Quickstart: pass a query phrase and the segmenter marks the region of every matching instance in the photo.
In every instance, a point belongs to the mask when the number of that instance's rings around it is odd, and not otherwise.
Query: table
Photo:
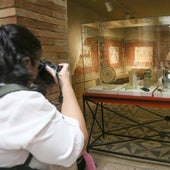
[[[91,100],[95,102],[106,103],[123,104],[137,105],[148,106],[159,107],[163,107],[170,108],[170,98],[157,97],[149,96],[138,96],[126,95],[108,94],[90,93],[87,92],[83,94],[83,103],[88,100]]]
[[[102,143],[100,140],[99,144],[97,141],[99,141],[101,137],[104,138],[108,135],[114,135],[126,138],[122,141],[114,141],[113,143],[116,144],[116,142],[131,141],[140,139],[154,141],[164,142],[170,144],[170,130],[169,132],[165,131],[160,131],[149,126],[152,122],[153,124],[155,120],[142,124],[134,119],[133,117],[128,117],[125,115],[123,115],[114,110],[110,110],[105,104],[107,104],[130,105],[135,107],[139,107],[140,109],[147,110],[147,109],[144,108],[147,106],[151,107],[166,108],[170,108],[170,98],[157,97],[151,96],[137,96],[129,95],[111,94],[107,94],[95,93],[85,92],[83,95],[83,112],[85,116],[87,122],[88,124],[87,115],[87,108],[90,113],[92,117],[92,123],[90,127],[88,150],[94,150],[106,152],[110,153],[116,153],[114,152],[102,149],[99,149],[98,146],[108,145],[106,146],[108,146],[112,144],[112,142],[110,142]],[[145,128],[148,128],[149,130],[154,132],[154,135],[141,137],[137,136],[133,136],[125,134],[119,134],[117,133],[118,129],[106,130],[105,127],[105,121],[104,116],[107,111],[111,111],[112,113],[125,119],[133,123],[132,127],[137,126],[141,126]],[[170,121],[170,115],[164,116],[159,115],[160,119],[155,121]],[[93,138],[92,137],[92,136],[95,130],[94,127],[95,122],[96,123],[100,132],[98,135]],[[97,116],[100,112],[101,114],[101,120],[98,120]],[[153,114],[157,116],[158,116],[157,113],[153,113],[148,110],[148,115],[149,114]],[[93,104],[93,107],[91,107],[91,104]],[[158,140],[157,137],[161,137]],[[125,129],[128,127],[124,127]]]

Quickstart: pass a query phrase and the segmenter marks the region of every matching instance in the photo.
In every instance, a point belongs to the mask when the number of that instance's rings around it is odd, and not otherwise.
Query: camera
[[[54,69],[52,70],[55,70],[57,74],[60,70],[61,70],[62,66],[52,64],[50,61],[44,60],[40,60],[39,69],[40,72],[42,70],[40,69],[45,69],[46,66],[50,66],[50,67]]]
[[[32,90],[33,90],[37,91],[41,93],[42,93],[45,97],[47,93],[47,89],[54,84],[55,84],[54,79],[50,73],[46,70],[46,66],[50,66],[52,69],[56,71],[56,75],[58,79],[58,73],[62,68],[62,66],[52,64],[50,61],[42,60],[41,59],[38,67],[38,75],[36,79],[35,79],[33,83]],[[59,103],[61,104],[63,100],[60,84],[58,81],[59,93]]]
[[[54,79],[50,73],[46,70],[46,66],[50,66],[52,69],[56,71],[56,76],[59,76],[57,75],[58,73],[62,68],[62,66],[52,64],[50,61],[44,60],[40,60],[40,62],[38,68],[38,75],[35,81],[34,82],[34,83],[39,84],[44,84],[48,86],[49,84],[49,86],[55,83],[54,80]]]

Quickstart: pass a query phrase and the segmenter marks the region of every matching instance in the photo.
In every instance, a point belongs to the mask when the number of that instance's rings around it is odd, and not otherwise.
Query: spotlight
[[[114,9],[113,8],[112,4],[109,0],[105,2],[105,6],[108,12],[110,12]]]

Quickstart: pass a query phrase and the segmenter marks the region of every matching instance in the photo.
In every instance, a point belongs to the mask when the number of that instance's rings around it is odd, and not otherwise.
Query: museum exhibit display
[[[83,75],[84,88],[83,101],[83,110],[90,129],[90,137],[88,149],[128,156],[170,163],[170,154],[164,150],[170,146],[170,118],[168,109],[170,108],[170,50],[170,16],[164,17],[144,18],[104,22],[88,23],[82,25],[82,55],[76,70],[76,74]],[[159,151],[155,148],[160,147]]]

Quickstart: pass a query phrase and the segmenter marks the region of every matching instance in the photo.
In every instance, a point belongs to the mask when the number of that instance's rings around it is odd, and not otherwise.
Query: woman
[[[63,97],[63,101],[61,109],[61,113],[40,93],[29,89],[38,74],[38,69],[41,53],[41,45],[37,38],[27,29],[21,26],[14,24],[9,24],[0,27],[0,83],[1,87],[0,90],[11,84],[20,85],[28,88],[9,93],[0,98],[0,163],[0,167],[12,167],[23,164],[31,152],[33,156],[29,165],[32,168],[40,170],[50,169],[50,165],[55,166],[68,167],[75,163],[77,159],[85,149],[88,141],[88,135],[83,115],[76,99],[69,77],[69,65],[65,63],[61,64],[62,68],[58,75]],[[46,66],[47,71],[53,76],[55,82],[58,83],[55,71],[51,67]]]

